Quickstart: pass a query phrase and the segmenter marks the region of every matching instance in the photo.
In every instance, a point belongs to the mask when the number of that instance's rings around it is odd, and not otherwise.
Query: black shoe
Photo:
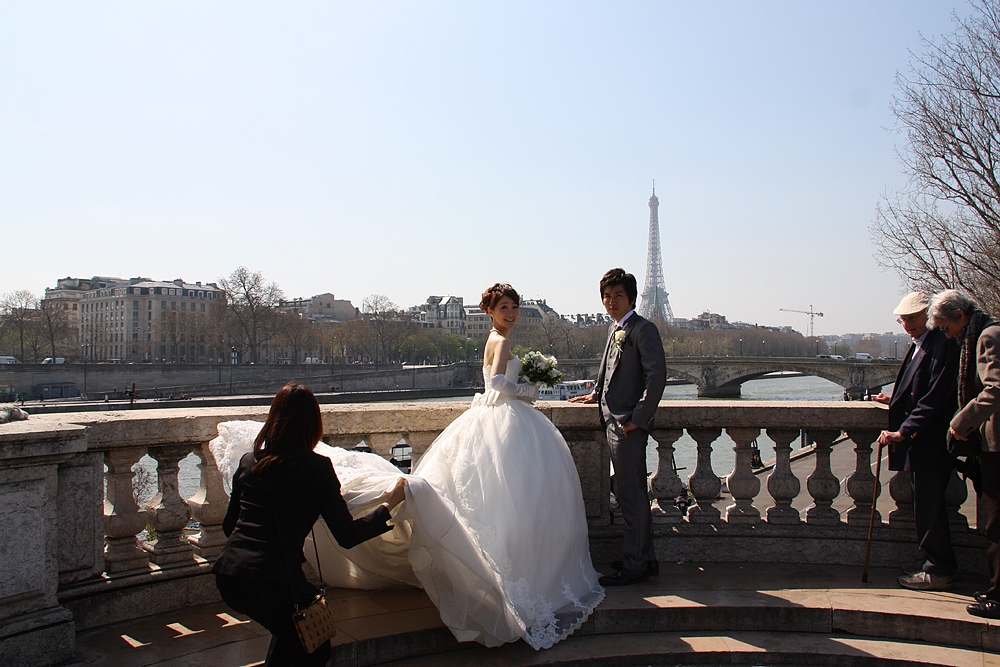
[[[985,603],[988,599],[987,594],[984,592],[978,591],[980,592],[975,592],[972,596],[977,603]]]
[[[635,571],[622,568],[615,574],[600,577],[599,584],[606,587],[611,586],[622,586],[640,583],[648,581],[648,575],[643,571]]]
[[[983,602],[981,602],[967,606],[967,612],[975,616],[992,619],[1000,619],[1000,603],[988,599]]]
[[[659,576],[659,566],[658,561],[654,560],[652,561],[648,561],[646,565],[645,571],[648,576]],[[623,561],[612,561],[611,565],[616,570],[621,570],[623,567]]]

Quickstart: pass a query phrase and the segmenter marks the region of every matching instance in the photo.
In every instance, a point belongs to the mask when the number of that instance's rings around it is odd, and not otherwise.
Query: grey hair
[[[931,298],[928,310],[928,319],[936,325],[946,322],[958,322],[962,313],[970,318],[978,308],[977,303],[969,296],[956,290],[950,289],[937,293]]]

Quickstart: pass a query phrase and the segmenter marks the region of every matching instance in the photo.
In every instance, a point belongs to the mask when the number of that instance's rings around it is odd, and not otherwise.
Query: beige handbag
[[[306,652],[311,654],[318,648],[327,642],[336,635],[335,619],[332,611],[328,605],[325,596],[325,584],[321,584],[319,595],[308,605],[300,608],[296,603],[293,615],[293,622],[303,647]],[[316,556],[316,560],[321,581],[322,577],[321,566],[315,540],[315,533],[313,529],[312,534]]]

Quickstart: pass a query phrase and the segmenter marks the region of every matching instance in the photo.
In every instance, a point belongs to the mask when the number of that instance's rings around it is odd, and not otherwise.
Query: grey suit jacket
[[[622,425],[630,420],[637,426],[647,431],[652,431],[655,412],[663,393],[666,378],[664,353],[659,333],[655,325],[634,312],[624,323],[625,336],[616,355],[614,336],[610,334],[597,380],[596,397],[600,407],[602,426],[612,419]]]
[[[977,342],[977,372],[974,380],[973,389],[979,392],[952,418],[951,425],[960,436],[967,437],[973,430],[979,430],[983,437],[983,448],[991,452],[1000,452],[1000,327],[996,323],[992,323],[984,329]]]

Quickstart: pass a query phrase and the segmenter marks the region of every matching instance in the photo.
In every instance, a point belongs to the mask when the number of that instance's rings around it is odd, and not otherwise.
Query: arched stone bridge
[[[860,398],[869,391],[875,393],[884,385],[894,382],[900,362],[896,360],[875,360],[867,361],[806,358],[690,357],[667,357],[666,362],[667,376],[688,380],[696,385],[698,397],[728,398],[741,396],[741,384],[773,372],[796,372],[823,378],[843,387],[851,398]],[[567,379],[595,379],[600,369],[600,359],[582,360],[560,360],[559,366],[567,375]]]

